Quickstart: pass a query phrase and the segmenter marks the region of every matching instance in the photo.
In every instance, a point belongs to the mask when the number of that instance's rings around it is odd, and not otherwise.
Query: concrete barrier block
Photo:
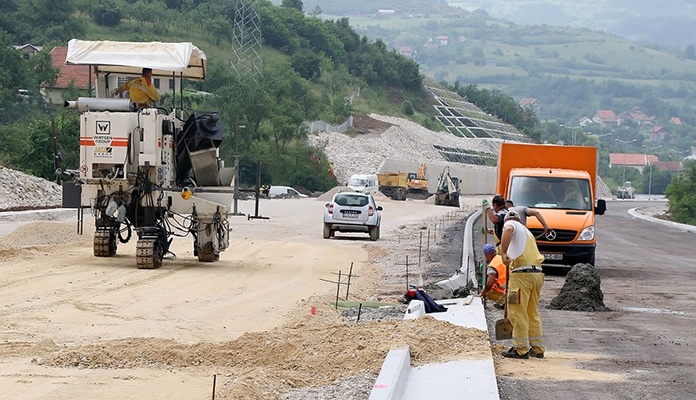
[[[411,367],[410,364],[410,349],[406,346],[405,348],[391,349],[388,353],[384,361],[377,379],[370,394],[369,400],[397,400],[402,398],[407,382]]]
[[[407,308],[404,318],[406,320],[417,319],[426,314],[426,311],[424,302],[420,300],[411,300]]]

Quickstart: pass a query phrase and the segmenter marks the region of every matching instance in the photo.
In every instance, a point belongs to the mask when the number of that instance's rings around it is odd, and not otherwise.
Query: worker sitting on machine
[[[152,107],[154,103],[160,101],[160,95],[152,83],[152,69],[143,67],[141,76],[137,78],[124,83],[111,93],[113,97],[127,90],[129,94],[131,102],[135,104],[138,110],[145,108]]]

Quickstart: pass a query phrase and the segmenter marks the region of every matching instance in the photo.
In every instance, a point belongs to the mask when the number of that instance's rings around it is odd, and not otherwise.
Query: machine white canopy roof
[[[87,41],[72,39],[68,44],[66,64],[85,65],[92,65],[97,73],[113,73],[127,75],[140,75],[143,68],[152,68],[154,76],[171,76],[175,73],[176,75],[195,80],[205,80],[206,70],[206,57],[204,53],[191,43],[133,42],[99,41]]]

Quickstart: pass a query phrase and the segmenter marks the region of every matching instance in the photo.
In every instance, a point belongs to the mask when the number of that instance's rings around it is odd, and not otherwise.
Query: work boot
[[[529,359],[529,352],[526,353],[522,355],[520,355],[514,347],[513,347],[508,350],[508,351],[501,353],[502,356],[508,358],[525,359]]]
[[[528,354],[533,357],[538,358],[544,358],[544,354],[543,352],[539,353],[535,353],[533,350],[533,348],[530,348]]]

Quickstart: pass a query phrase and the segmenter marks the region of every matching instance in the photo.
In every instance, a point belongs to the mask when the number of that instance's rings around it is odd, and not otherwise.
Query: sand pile
[[[566,280],[558,296],[553,299],[548,308],[558,310],[581,311],[609,311],[609,308],[604,305],[603,300],[603,294],[600,287],[601,283],[599,275],[594,267],[589,264],[576,264],[566,276]]]

